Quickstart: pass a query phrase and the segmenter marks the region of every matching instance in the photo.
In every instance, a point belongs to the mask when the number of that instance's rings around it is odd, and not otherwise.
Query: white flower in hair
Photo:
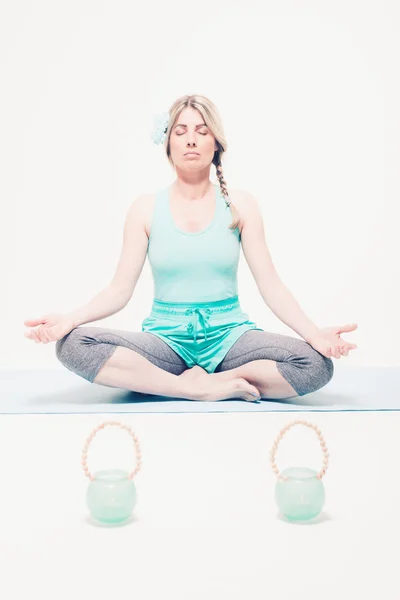
[[[152,139],[155,144],[160,144],[164,142],[166,138],[167,129],[169,120],[169,112],[164,112],[159,114],[155,117],[154,123],[154,127],[151,135]]]

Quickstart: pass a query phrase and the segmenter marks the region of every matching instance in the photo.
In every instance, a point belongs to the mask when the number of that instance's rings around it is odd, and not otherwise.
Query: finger
[[[42,330],[42,335],[43,343],[47,344],[48,343],[51,341],[48,331],[45,329]]]
[[[41,340],[44,344],[47,344],[51,339],[49,335],[49,332],[47,327],[43,325],[42,324],[39,328],[40,332],[40,336]]]
[[[25,320],[23,324],[29,327],[34,327],[41,324],[45,322],[45,318],[43,317],[41,317],[41,318]]]
[[[45,334],[47,339],[47,342],[52,342],[54,341],[52,336],[51,334],[51,330],[45,330]]]
[[[45,333],[44,332],[44,328],[41,324],[37,330],[37,334],[39,339],[42,343],[46,343]]]
[[[358,346],[356,344],[346,343],[345,347],[347,350],[354,349]]]
[[[32,340],[33,341],[37,341],[37,334],[35,330],[29,330],[31,331],[26,331],[24,335],[28,338]]]
[[[43,343],[47,344],[48,343],[52,341],[49,335],[47,328],[43,327],[42,328],[42,339]]]
[[[338,328],[338,331],[341,332],[348,332],[353,331],[358,328],[358,325],[355,323],[350,324],[344,325]]]

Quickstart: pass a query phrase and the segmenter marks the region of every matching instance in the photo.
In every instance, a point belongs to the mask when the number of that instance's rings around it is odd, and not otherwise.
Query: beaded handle
[[[329,454],[327,450],[326,443],[319,428],[315,425],[306,421],[302,420],[295,420],[290,423],[281,430],[276,439],[274,443],[270,454],[271,458],[272,468],[275,473],[280,481],[286,481],[288,478],[284,476],[280,473],[278,469],[275,461],[275,457],[278,445],[285,434],[289,429],[295,425],[300,424],[304,425],[314,430],[319,438],[321,447],[324,455],[323,466],[321,470],[317,475],[317,478],[321,479],[325,474],[328,467],[328,462]]]
[[[137,459],[137,465],[135,469],[129,474],[129,479],[133,479],[133,477],[137,474],[141,467],[141,452],[138,439],[130,427],[121,423],[117,421],[106,421],[96,427],[88,437],[83,448],[82,455],[82,459],[81,463],[86,476],[92,481],[94,480],[94,476],[89,472],[87,464],[87,455],[89,446],[95,435],[106,426],[118,426],[127,431],[131,436],[134,442]]]

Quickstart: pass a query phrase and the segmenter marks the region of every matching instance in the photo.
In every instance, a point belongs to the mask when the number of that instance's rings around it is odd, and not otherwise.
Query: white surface
[[[144,464],[136,479],[139,500],[133,521],[125,527],[108,528],[91,525],[84,500],[88,483],[80,466],[80,453],[86,436],[108,415],[0,416],[1,493],[0,498],[0,597],[9,600],[37,597],[46,600],[133,598],[140,600],[244,600],[290,600],[297,598],[334,600],[350,598],[399,600],[397,539],[400,533],[398,515],[400,496],[398,470],[400,414],[394,413],[349,413],[300,415],[320,426],[330,452],[330,465],[324,481],[327,499],[322,519],[314,525],[295,525],[279,520],[274,502],[275,480],[269,464],[269,451],[280,428],[294,418],[281,413],[242,414],[126,415],[121,419],[133,428],[140,439]],[[89,450],[89,466],[92,471],[109,466],[129,469],[133,462],[131,441],[124,431],[108,428],[96,436]],[[322,457],[315,433],[299,426],[288,432],[277,451],[278,465],[282,468],[291,464],[320,468]]]

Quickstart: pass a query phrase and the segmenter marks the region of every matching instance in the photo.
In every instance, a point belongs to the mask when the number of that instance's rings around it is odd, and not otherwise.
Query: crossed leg
[[[232,378],[242,377],[257,388],[264,399],[287,399],[308,394],[321,388],[331,380],[334,368],[332,359],[324,357],[309,344],[301,339],[286,335],[257,330],[251,330],[246,332],[237,340],[217,367],[214,372],[210,374],[200,367],[193,367],[193,377],[207,376],[219,380],[228,380]],[[186,372],[181,376],[186,376]]]
[[[140,354],[156,366],[172,374],[184,377],[201,376],[228,379],[242,378],[259,390],[262,398],[269,399],[289,398],[304,395],[317,390],[327,384],[333,376],[333,362],[319,353],[304,340],[285,335],[258,330],[247,331],[235,342],[213,373],[209,374],[197,367],[188,368],[184,360],[165,342],[149,332],[132,332],[89,326],[76,328],[56,343],[56,356],[69,369],[92,383],[100,370],[118,347],[122,346]]]
[[[295,390],[279,372],[276,361],[265,359],[261,359],[248,362],[241,366],[221,372],[208,373],[205,369],[197,365],[181,373],[181,377],[192,377],[193,380],[203,377],[209,377],[217,381],[227,381],[239,378],[244,378],[258,389],[262,398],[288,399],[298,396]]]

